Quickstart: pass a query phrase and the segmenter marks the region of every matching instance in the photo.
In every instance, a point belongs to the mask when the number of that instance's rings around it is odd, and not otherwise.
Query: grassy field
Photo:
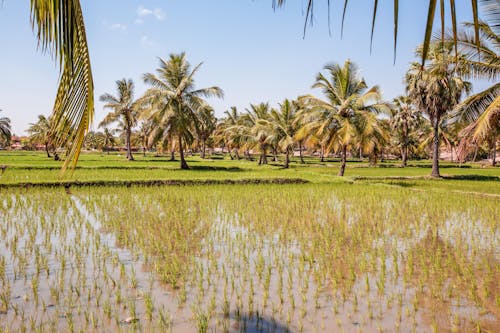
[[[61,163],[45,157],[44,153],[30,152],[5,152],[0,152],[0,165],[7,165],[6,169],[0,177],[0,184],[47,183],[67,182],[169,180],[235,180],[285,178],[299,178],[313,183],[362,182],[395,186],[413,187],[418,189],[449,190],[500,194],[500,168],[483,167],[479,164],[468,164],[461,166],[447,162],[441,162],[443,179],[437,180],[427,179],[431,166],[430,161],[411,161],[408,168],[400,168],[398,161],[386,161],[371,168],[366,161],[353,160],[348,162],[346,177],[337,177],[338,160],[330,160],[322,163],[316,158],[306,158],[306,164],[299,164],[296,158],[289,169],[283,169],[279,162],[259,167],[257,163],[244,160],[231,160],[218,155],[212,159],[203,160],[197,157],[187,158],[192,170],[180,170],[178,161],[170,161],[165,157],[135,155],[136,161],[126,161],[122,155],[112,154],[89,153],[83,154],[76,170],[67,172],[63,177],[60,171]],[[390,179],[399,177],[408,179]]]
[[[348,161],[347,177],[337,177],[338,162],[308,158],[306,164],[292,163],[291,169],[283,169],[279,164],[263,166],[244,160],[188,158],[192,170],[180,170],[178,161],[170,162],[164,157],[138,156],[136,161],[128,162],[120,155],[84,154],[77,169],[61,179],[60,164],[39,153],[0,152],[0,165],[7,166],[0,180],[0,332],[54,331],[223,332],[498,332],[500,328],[500,219],[500,168],[483,168],[480,164],[459,166],[443,162],[443,179],[429,179],[430,161],[411,162],[408,168],[399,168],[397,161],[387,161],[371,168],[365,161]],[[271,180],[279,179],[302,179],[304,184],[230,184],[228,180]],[[190,186],[140,186],[146,180],[192,181]],[[98,182],[102,185],[137,180],[136,186],[77,186],[79,182]],[[196,181],[220,181],[218,185],[199,185]],[[73,184],[65,188],[56,184]]]

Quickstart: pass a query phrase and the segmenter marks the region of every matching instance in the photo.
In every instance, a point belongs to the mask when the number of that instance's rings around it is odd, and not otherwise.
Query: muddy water
[[[214,215],[208,215],[201,222],[210,226],[198,252],[194,253],[185,282],[177,290],[163,283],[152,273],[150,253],[142,253],[138,249],[121,247],[113,230],[105,227],[99,218],[107,207],[90,203],[100,197],[89,198],[80,194],[70,195],[50,191],[46,193],[12,194],[2,202],[0,230],[0,272],[1,282],[0,327],[1,331],[123,331],[194,332],[203,330],[229,332],[395,332],[463,331],[471,327],[471,320],[488,322],[489,327],[499,327],[495,312],[487,311],[467,297],[453,297],[444,304],[422,296],[422,290],[431,286],[418,284],[404,273],[406,254],[426,239],[426,228],[417,228],[414,238],[410,240],[389,232],[371,243],[375,254],[358,253],[369,258],[360,264],[374,267],[365,269],[349,268],[350,262],[338,258],[332,261],[332,267],[324,267],[319,252],[316,258],[309,245],[271,227],[268,232],[257,232],[227,205],[216,205]],[[500,234],[476,221],[470,225],[468,217],[459,215],[445,222],[439,231],[442,238],[452,242],[467,242],[474,251],[492,252]],[[322,204],[340,216],[343,209],[337,198],[332,197]],[[348,217],[348,225],[353,226],[359,217],[354,213]],[[326,225],[329,220],[319,213],[316,217],[320,225]],[[168,203],[152,202],[160,207]],[[385,202],[388,211],[392,204]],[[389,248],[398,250],[390,253]]]

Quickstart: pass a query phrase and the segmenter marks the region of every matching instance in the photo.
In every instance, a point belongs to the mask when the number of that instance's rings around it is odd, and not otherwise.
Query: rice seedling
[[[497,199],[472,195],[447,194],[445,201],[439,191],[415,192],[410,189],[369,184],[308,184],[302,185],[189,186],[170,188],[80,188],[68,195],[59,190],[33,189],[28,192],[0,189],[0,234],[4,235],[0,251],[0,329],[17,331],[30,326],[30,318],[44,318],[45,323],[54,322],[59,330],[73,331],[140,325],[150,331],[229,331],[234,319],[242,330],[266,329],[280,331],[322,331],[332,329],[351,331],[410,331],[494,329],[499,322],[500,302],[498,245],[500,240]],[[130,318],[139,319],[138,323],[126,322]]]

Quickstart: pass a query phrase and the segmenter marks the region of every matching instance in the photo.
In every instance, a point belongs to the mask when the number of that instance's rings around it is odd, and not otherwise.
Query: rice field
[[[500,199],[495,195],[480,196],[475,193],[484,185],[496,193],[499,184],[495,181],[443,180],[435,191],[422,181],[375,181],[329,182],[289,185],[240,185],[133,187],[29,188],[0,188],[0,332],[53,332],[58,331],[79,332],[128,331],[159,332],[500,332]],[[452,192],[458,182],[469,184],[463,192]]]

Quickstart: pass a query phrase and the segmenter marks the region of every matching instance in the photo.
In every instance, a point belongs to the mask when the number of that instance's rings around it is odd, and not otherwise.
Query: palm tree
[[[51,145],[53,145],[53,136],[51,131],[53,127],[52,121],[52,117],[46,117],[43,115],[39,115],[37,123],[31,123],[27,131],[30,137],[30,141],[35,142],[41,143],[45,146],[45,150],[48,158],[51,158],[50,151]]]
[[[356,140],[360,141],[366,136],[371,136],[378,130],[377,119],[374,115],[386,109],[388,104],[381,102],[380,89],[376,86],[369,89],[364,80],[359,77],[357,66],[347,59],[343,66],[336,64],[328,64],[324,68],[328,74],[318,73],[316,83],[312,87],[321,89],[327,100],[322,100],[312,96],[305,96],[301,98],[305,103],[309,103],[312,111],[304,120],[306,130],[314,132],[321,140],[327,153],[338,149],[341,153],[341,164],[339,172],[339,177],[344,175],[347,159],[347,149],[355,144]]]
[[[257,146],[260,152],[260,155],[258,164],[260,165],[268,163],[267,158],[267,152],[269,148],[270,138],[270,133],[268,125],[267,127],[270,115],[270,107],[268,103],[261,103],[259,104],[251,104],[250,109],[246,109],[246,113],[242,115],[239,126],[239,130],[243,135],[245,144],[247,151],[256,146]]]
[[[440,143],[439,128],[443,119],[459,102],[463,93],[468,93],[471,88],[470,83],[462,79],[458,72],[462,70],[459,63],[453,61],[450,48],[438,42],[433,42],[429,55],[430,62],[427,66],[423,67],[418,63],[413,63],[410,68],[406,76],[407,88],[408,95],[420,112],[426,114],[431,122],[434,134],[433,145],[433,163],[431,177],[440,177],[439,166],[439,151]],[[419,48],[417,54],[421,52]]]
[[[223,148],[227,146],[229,153],[231,159],[233,159],[231,152],[234,151],[235,152],[235,156],[239,161],[239,149],[241,148],[243,141],[243,137],[241,133],[239,125],[241,121],[241,115],[238,111],[236,107],[232,106],[229,110],[224,111],[225,117],[221,120],[217,126],[215,136],[216,141],[222,144]]]
[[[1,138],[7,142],[7,144],[10,144],[11,134],[11,122],[9,118],[5,117],[0,117],[0,138]],[[2,111],[0,108],[0,112]]]
[[[460,134],[462,138],[459,147],[459,157],[462,161],[469,151],[469,147],[488,140],[491,144],[492,156],[492,165],[496,166],[496,146],[497,138],[500,133],[500,83],[494,83],[491,87],[469,97],[456,106],[452,117],[454,122],[464,124],[465,127]],[[458,41],[459,51],[465,56],[461,59],[468,68],[467,77],[487,79],[496,82],[500,74],[500,27],[493,22],[491,26],[487,21],[479,23],[479,43],[476,42],[472,23],[464,23],[464,29],[458,33]],[[495,9],[500,13],[500,8]],[[448,41],[452,37],[448,35]],[[476,47],[477,43],[480,47]]]
[[[276,142],[281,151],[285,153],[285,161],[284,168],[289,168],[290,156],[293,153],[296,142],[295,137],[299,129],[300,123],[298,120],[296,104],[286,99],[283,103],[279,105],[279,110],[272,109],[270,115],[269,120],[265,120],[270,131],[269,141]]]
[[[406,167],[409,153],[410,143],[412,135],[412,132],[420,122],[420,113],[413,106],[409,97],[407,96],[399,96],[392,101],[394,106],[390,110],[390,124],[393,131],[393,136],[397,141],[400,149],[402,160],[402,166]]]
[[[146,120],[141,123],[138,134],[138,136],[140,143],[142,147],[144,157],[146,156],[146,152],[151,146],[151,135],[155,129],[157,125],[153,120]]]
[[[125,141],[127,152],[126,158],[129,160],[134,160],[131,149],[131,138],[132,128],[136,125],[139,112],[139,104],[134,99],[134,84],[132,80],[123,79],[116,81],[117,89],[117,97],[110,94],[105,94],[100,97],[100,101],[105,102],[104,108],[113,110],[102,120],[99,126],[103,127],[118,121],[125,134]]]
[[[114,147],[116,143],[116,139],[114,135],[115,130],[110,130],[109,128],[105,127],[103,133],[104,135],[103,150],[106,150],[108,155],[109,155],[110,149]]]
[[[159,59],[160,67],[156,70],[157,74],[150,73],[144,74],[144,82],[151,87],[146,92],[143,98],[143,103],[147,103],[149,108],[143,117],[157,118],[165,131],[167,131],[177,138],[181,162],[181,168],[185,170],[189,168],[184,156],[184,144],[190,145],[194,139],[194,127],[197,120],[196,111],[205,106],[207,102],[202,98],[215,96],[216,97],[223,98],[223,92],[220,88],[215,86],[196,90],[194,82],[194,76],[200,68],[201,63],[192,69],[190,63],[186,60],[185,53],[179,54],[171,54],[168,60]]]
[[[206,150],[206,142],[214,132],[216,128],[217,123],[217,119],[215,117],[213,108],[207,105],[204,105],[196,111],[197,119],[195,123],[196,133],[197,139],[200,144],[201,142],[200,155],[203,160],[204,159]]]

